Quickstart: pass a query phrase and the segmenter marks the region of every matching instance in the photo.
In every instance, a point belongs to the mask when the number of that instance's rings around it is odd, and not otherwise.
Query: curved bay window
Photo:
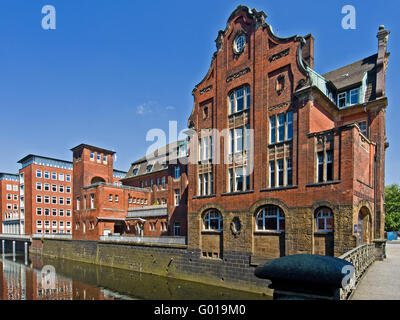
[[[278,232],[285,231],[285,218],[283,210],[279,206],[270,205],[269,206],[262,208],[258,213],[256,217],[256,231],[276,231]]]
[[[333,232],[334,228],[334,220],[332,210],[328,208],[324,207],[317,210],[316,215],[316,228],[317,232]]]
[[[230,115],[250,108],[251,100],[250,85],[246,85],[241,87],[230,92],[229,97],[229,113]]]
[[[220,212],[216,210],[210,210],[204,215],[203,222],[203,230],[206,231],[222,231],[223,229],[223,220],[222,216]]]

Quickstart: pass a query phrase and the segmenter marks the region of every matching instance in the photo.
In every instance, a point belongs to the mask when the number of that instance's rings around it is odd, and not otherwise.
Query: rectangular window
[[[44,196],[44,202],[45,204],[49,204],[50,202],[50,196]]]
[[[59,209],[59,216],[62,217],[64,216],[64,209]]]
[[[71,193],[71,188],[72,187],[68,186],[66,188],[66,193]]]
[[[18,195],[13,194],[15,195],[13,195],[13,200],[16,201],[18,201]]]
[[[251,96],[250,91],[250,87],[248,86],[247,85],[245,89],[246,93],[246,109],[249,109],[250,108]]]
[[[286,172],[287,170],[286,179],[286,185],[291,186],[293,184],[292,173],[292,160],[290,159],[286,159]]]
[[[45,183],[44,186],[44,191],[50,191],[50,185],[47,183]]]
[[[180,178],[181,172],[180,167],[178,166],[175,167],[174,178],[176,179]]]
[[[13,191],[18,191],[18,185],[13,185]]]
[[[36,177],[38,178],[42,178],[42,171],[40,170],[36,170]]]
[[[234,114],[235,112],[235,97],[234,93],[231,93],[229,97],[230,103],[230,114]]]
[[[179,222],[175,222],[174,225],[174,236],[180,236],[181,232],[180,231],[181,227],[180,229],[180,224]]]
[[[77,197],[77,203],[76,201],[77,205],[77,210],[80,210],[80,197]]]
[[[243,152],[243,127],[239,128],[235,128],[235,152],[239,152],[239,153]]]
[[[63,185],[59,185],[59,191],[60,193],[64,193],[64,186]]]
[[[359,102],[359,88],[351,90],[350,91],[350,103],[351,105],[358,104]]]
[[[270,171],[270,187],[273,188],[274,188],[276,183],[275,168],[275,161],[270,161],[269,167]]]
[[[71,210],[66,210],[66,215],[67,217],[71,217]],[[68,225],[68,222],[67,223]]]
[[[117,195],[115,195],[115,202],[119,202],[119,196]]]
[[[91,209],[94,209],[95,207],[95,195],[93,194],[90,195],[91,201]]]
[[[229,132],[230,135],[229,138],[230,143],[229,148],[229,154],[233,154],[234,152],[234,144],[235,146],[234,139],[234,129],[231,129]]]
[[[276,142],[276,120],[275,116],[274,116],[270,118],[270,143],[272,144]]]
[[[42,203],[42,196],[41,195],[37,195],[36,198],[36,203]]]
[[[236,111],[239,112],[243,110],[244,108],[244,92],[243,88],[241,88],[236,91]]]
[[[57,204],[57,197],[52,197],[52,204]]]
[[[333,152],[331,151],[327,151],[327,162],[326,166],[327,174],[326,172],[327,181],[333,181]]]
[[[57,180],[57,173],[56,172],[52,172],[51,175],[52,180]]]
[[[71,205],[71,198],[66,198],[66,205]]]
[[[229,192],[232,192],[230,193],[234,192],[234,186],[233,182],[234,180],[233,173],[233,169],[229,169]]]
[[[42,190],[42,183],[37,182],[36,185],[36,190]]]
[[[52,192],[57,192],[57,185],[54,185],[53,183],[52,188]]]
[[[318,152],[317,157],[318,158],[317,161],[317,181],[320,182],[324,182],[324,156],[323,152]]]
[[[366,137],[368,137],[367,132],[367,121],[360,121],[362,122],[357,122],[358,127],[359,127],[362,134]]]
[[[107,156],[105,155],[103,155],[103,163],[106,164],[107,164]]]
[[[90,155],[90,160],[93,161],[94,161],[94,152],[91,152]]]
[[[113,200],[113,195],[111,194],[109,194],[109,202],[112,202]]]
[[[42,208],[36,208],[36,215],[41,216],[42,214]]]
[[[45,208],[44,211],[44,215],[46,216],[50,216],[50,209],[49,208]]]
[[[282,159],[279,159],[278,161],[277,159],[278,176],[278,186],[283,186],[284,184],[284,164]]]
[[[45,179],[49,179],[50,177],[50,173],[48,171],[44,171],[44,177]]]
[[[243,182],[244,184],[243,177],[243,168],[241,167],[239,168],[235,168],[235,191],[238,192],[243,191]]]
[[[199,174],[198,181],[198,194],[199,196],[203,196],[204,195],[203,193],[204,189],[203,180],[203,175],[201,174]]]
[[[177,188],[174,192],[174,201],[175,207],[178,207],[180,204],[180,190],[178,189]]]
[[[346,92],[342,92],[344,93],[339,93],[338,96],[338,100],[337,104],[339,108],[345,107],[347,104],[347,99],[346,99],[347,97]]]
[[[59,198],[59,203],[60,205],[64,205],[64,198],[62,197]]]
[[[71,182],[71,175],[70,174],[66,174],[66,182]]]
[[[286,129],[287,133],[286,134],[286,138],[287,140],[291,140],[293,137],[293,114],[292,112],[288,112],[286,115]]]
[[[52,216],[57,216],[57,209],[52,209]]]
[[[284,138],[285,130],[285,116],[284,114],[280,114],[279,116],[278,114],[278,142],[280,142],[284,141],[285,137]]]

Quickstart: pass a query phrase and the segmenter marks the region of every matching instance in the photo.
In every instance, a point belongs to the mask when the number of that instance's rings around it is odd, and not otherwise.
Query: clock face
[[[237,53],[241,53],[244,49],[246,41],[246,39],[245,35],[241,35],[235,39],[234,48]]]

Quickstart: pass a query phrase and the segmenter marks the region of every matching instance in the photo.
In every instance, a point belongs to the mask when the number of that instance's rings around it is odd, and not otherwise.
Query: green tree
[[[400,190],[399,185],[393,184],[385,187],[385,194],[386,212],[385,231],[400,231]]]

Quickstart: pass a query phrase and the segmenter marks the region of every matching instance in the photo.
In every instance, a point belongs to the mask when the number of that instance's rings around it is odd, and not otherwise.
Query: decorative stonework
[[[269,107],[269,109],[267,110],[272,111],[279,109],[284,108],[290,105],[290,101],[286,102],[276,105]]]
[[[201,90],[200,91],[200,95],[201,95],[207,92],[212,90],[213,88],[213,86],[211,85]]]
[[[246,68],[246,69],[240,71],[234,74],[227,77],[226,82],[231,82],[231,81],[236,79],[250,72],[251,70],[250,68]]]
[[[269,61],[272,62],[277,60],[288,55],[289,55],[290,51],[290,48],[288,48],[280,52],[269,57]]]
[[[242,224],[240,218],[236,216],[236,217],[233,218],[230,224],[230,229],[234,237],[237,238],[240,234],[242,228]]]

